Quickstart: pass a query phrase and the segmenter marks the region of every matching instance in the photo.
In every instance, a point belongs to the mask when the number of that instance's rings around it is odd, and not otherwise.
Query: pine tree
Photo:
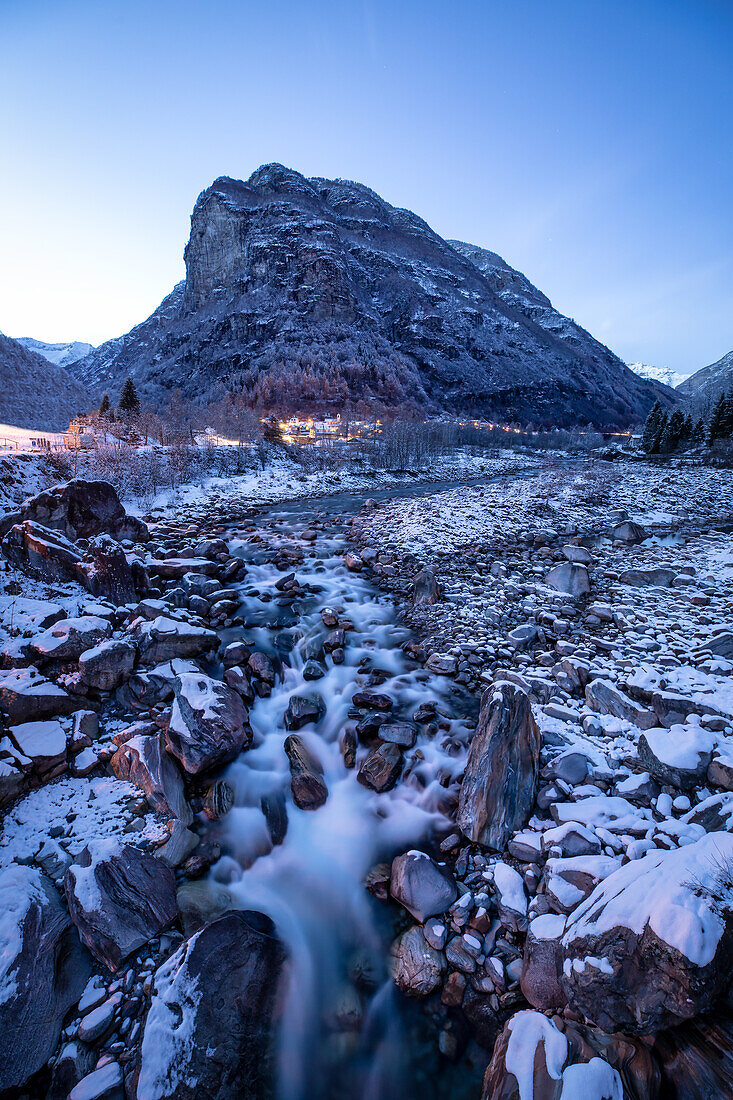
[[[695,424],[692,434],[692,440],[696,445],[700,445],[704,443],[706,438],[706,432],[704,420],[701,416]]]
[[[660,454],[663,439],[667,430],[668,422],[668,414],[666,410],[662,410],[656,429],[654,436],[651,442],[650,454]]]
[[[707,434],[707,444],[711,445],[720,439],[725,438],[726,434],[727,406],[727,394],[721,393],[715,403],[708,423]]]
[[[668,421],[660,439],[659,450],[664,453],[670,453],[676,450],[679,445],[681,440],[685,422],[684,415],[678,407],[674,411]]]
[[[119,404],[119,410],[128,416],[137,416],[140,412],[140,403],[138,395],[132,379],[128,377],[123,386]]]
[[[692,440],[694,427],[691,414],[688,413],[684,420],[683,430],[681,436],[681,443],[687,444]]]
[[[661,404],[658,400],[651,410],[645,422],[642,435],[642,448],[647,453],[653,453],[653,445],[659,434],[659,427],[663,412]]]
[[[105,393],[102,399],[99,409],[99,414],[102,418],[108,416],[110,409],[110,400],[109,395]]]

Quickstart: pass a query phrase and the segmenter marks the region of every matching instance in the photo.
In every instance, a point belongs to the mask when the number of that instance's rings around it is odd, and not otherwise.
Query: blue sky
[[[443,236],[461,238],[497,251],[622,357],[670,366],[686,374],[733,349],[733,100],[730,66],[733,55],[733,0],[268,0],[261,2],[219,0],[0,0],[0,241],[0,330],[14,336],[102,342],[145,318],[184,273],[182,255],[195,196],[219,174],[245,178],[261,163],[278,160],[307,174],[357,179],[391,202],[415,210]]]

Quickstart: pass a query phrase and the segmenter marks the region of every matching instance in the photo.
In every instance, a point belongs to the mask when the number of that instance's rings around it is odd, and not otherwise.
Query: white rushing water
[[[467,724],[451,717],[451,684],[409,664],[400,647],[409,633],[396,623],[392,602],[342,564],[343,540],[320,534],[315,546],[298,539],[305,522],[286,513],[275,516],[280,539],[286,547],[303,546],[306,560],[294,570],[300,583],[320,587],[318,593],[296,601],[293,609],[277,604],[276,582],[284,576],[255,543],[242,542],[237,551],[249,562],[243,592],[271,593],[271,602],[245,595],[244,613],[251,626],[242,633],[260,649],[282,659],[282,671],[269,698],[257,699],[250,711],[254,745],[229,767],[226,777],[236,791],[234,807],[220,827],[226,853],[211,872],[216,881],[229,887],[238,905],[270,914],[289,952],[287,987],[279,1018],[278,1092],[281,1100],[344,1096],[378,1100],[405,1094],[398,1082],[405,1044],[400,1042],[397,998],[387,972],[387,955],[391,932],[362,882],[370,866],[427,839],[435,826],[446,823],[439,810],[447,782],[463,770]],[[372,669],[380,669],[385,681],[372,689],[395,699],[394,718],[410,720],[420,703],[436,702],[442,726],[435,737],[419,736],[416,747],[407,753],[402,778],[391,792],[378,794],[358,784],[355,770],[345,768],[339,746],[354,691],[362,689]],[[315,692],[322,694],[328,709],[321,722],[298,731],[322,765],[329,793],[326,803],[315,812],[298,809],[291,798],[283,716],[292,695]],[[326,634],[319,611],[329,605],[354,624],[346,636],[345,663],[336,666],[328,656],[326,676],[314,682],[302,679],[308,643],[319,643]],[[272,796],[285,800],[288,825],[283,843],[273,845],[260,801]],[[440,746],[450,737],[451,752]]]

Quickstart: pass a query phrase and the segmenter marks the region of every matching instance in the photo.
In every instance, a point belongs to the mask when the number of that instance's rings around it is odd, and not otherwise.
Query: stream
[[[230,766],[225,777],[235,790],[235,805],[223,821],[212,826],[224,854],[211,871],[213,881],[229,888],[239,906],[266,912],[274,921],[289,954],[285,996],[279,1012],[277,1088],[278,1100],[317,1100],[344,1097],[383,1100],[404,1096],[421,1076],[424,1096],[459,1096],[452,1073],[435,1076],[435,1035],[424,1037],[418,1050],[407,1032],[424,1029],[422,1013],[398,994],[388,974],[389,948],[395,934],[412,923],[407,914],[398,926],[394,911],[368,894],[363,879],[372,866],[414,846],[428,846],[451,830],[442,812],[447,785],[463,771],[466,744],[476,720],[477,702],[447,679],[432,674],[406,656],[401,647],[411,633],[398,623],[393,603],[360,574],[346,569],[342,555],[348,548],[344,515],[352,514],[366,494],[346,494],[321,500],[287,502],[257,517],[256,537],[233,536],[230,550],[247,561],[240,611],[245,623],[224,640],[244,639],[272,658],[279,672],[271,694],[250,706],[253,746]],[[436,720],[419,724],[415,748],[406,751],[402,775],[394,789],[379,794],[357,782],[358,766],[368,750],[359,744],[356,770],[346,768],[340,747],[342,730],[361,716],[350,703],[353,691],[366,689],[388,694],[394,702],[391,721],[410,721],[421,704],[435,704]],[[298,731],[322,767],[329,794],[325,804],[315,811],[299,809],[292,799],[283,717],[292,696],[318,691],[328,707],[322,720]],[[337,664],[320,649],[327,632],[319,613],[328,606],[349,622],[342,664]],[[306,594],[292,601],[274,587],[287,574],[272,560],[282,551],[302,551],[303,560],[293,569]],[[325,674],[315,682],[304,679],[304,665],[316,655],[325,664]],[[278,808],[281,824],[273,830],[262,808]],[[285,818],[287,831],[281,843],[272,842]]]

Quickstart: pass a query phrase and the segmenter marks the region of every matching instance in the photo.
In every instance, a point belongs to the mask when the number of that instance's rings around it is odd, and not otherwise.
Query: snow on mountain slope
[[[76,341],[63,343],[48,343],[28,337],[18,338],[16,342],[28,349],[40,355],[55,365],[67,368],[94,350],[94,345],[84,342]]]
[[[674,371],[670,368],[666,367],[656,366],[639,362],[628,363],[629,368],[635,373],[641,377],[653,381],[660,382],[672,388],[679,386],[686,378],[686,376]]]
[[[714,399],[721,391],[733,388],[733,351],[730,351],[719,360],[699,370],[686,379],[679,387],[681,393],[693,398]]]

